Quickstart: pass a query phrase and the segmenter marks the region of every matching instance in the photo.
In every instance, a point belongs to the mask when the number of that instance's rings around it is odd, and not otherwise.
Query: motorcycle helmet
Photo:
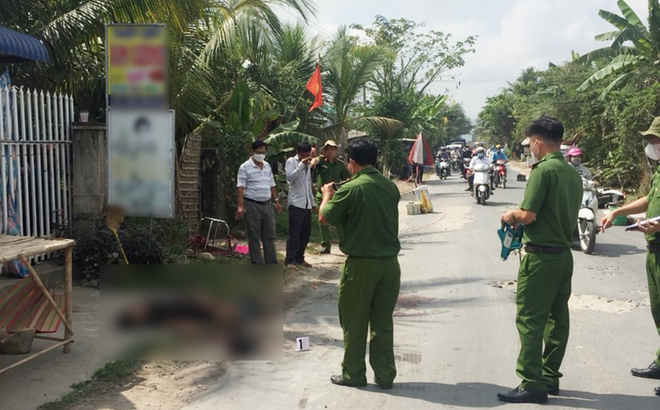
[[[485,153],[485,148],[480,146],[476,149],[477,154],[478,153]]]
[[[573,147],[568,151],[567,156],[570,157],[582,156],[583,154],[579,147]]]

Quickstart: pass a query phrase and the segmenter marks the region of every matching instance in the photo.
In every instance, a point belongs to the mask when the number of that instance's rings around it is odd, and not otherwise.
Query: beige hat
[[[327,140],[323,146],[322,148],[326,148],[328,146],[334,147],[338,148],[340,146],[333,140]]]
[[[645,131],[639,132],[643,136],[647,136],[651,135],[653,136],[660,137],[660,115],[659,117],[655,117],[649,129]]]

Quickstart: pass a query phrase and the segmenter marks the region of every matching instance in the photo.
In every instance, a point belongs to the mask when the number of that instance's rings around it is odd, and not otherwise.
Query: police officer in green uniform
[[[499,400],[515,403],[546,403],[550,394],[559,394],[559,378],[563,376],[559,371],[566,350],[569,333],[569,318],[568,301],[570,297],[573,266],[571,248],[582,196],[582,181],[575,169],[566,162],[560,150],[564,129],[560,121],[554,118],[543,116],[532,122],[525,132],[530,139],[530,149],[539,161],[533,167],[520,209],[504,213],[502,220],[510,225],[525,224],[523,238],[526,254],[519,270],[516,299],[517,309],[516,323],[521,342],[521,348],[517,363],[517,375],[523,380],[518,387],[508,392],[498,394]]]
[[[315,171],[315,186],[317,191],[316,196],[317,207],[320,213],[320,206],[323,196],[321,190],[322,186],[334,182],[338,183],[350,179],[351,176],[344,163],[337,158],[338,145],[332,140],[328,140],[323,147],[323,155],[316,157],[312,162],[311,166]],[[331,250],[330,235],[330,226],[325,222],[319,221],[322,239],[322,254],[329,254]],[[341,243],[343,239],[343,228],[339,224],[336,229],[339,242]]]
[[[648,249],[646,265],[651,311],[659,335],[660,333],[660,223],[638,221],[639,231],[645,234]],[[646,218],[652,218],[660,216],[660,169],[659,167],[653,178],[651,189],[647,196],[639,199],[632,203],[615,210],[602,219],[603,230],[610,228],[615,217],[646,212]],[[648,130],[641,132],[648,142],[645,151],[648,157],[655,161],[660,161],[660,117],[656,117]],[[635,369],[631,370],[633,376],[655,379],[660,379],[660,350],[658,350],[653,363],[646,368]],[[660,386],[654,389],[656,395],[660,396]]]
[[[393,347],[393,312],[400,288],[400,268],[397,257],[400,250],[398,235],[398,207],[400,195],[395,184],[375,169],[378,150],[372,140],[364,138],[351,142],[346,149],[348,171],[354,176],[351,180],[343,185],[335,192],[330,184],[324,184],[320,218],[334,226],[342,225],[345,235],[340,248],[347,256],[341,273],[338,297],[339,320],[343,331],[344,351],[342,374],[330,377],[332,383],[344,386],[360,387],[367,385],[365,358],[367,337],[369,336],[369,361],[374,372],[376,384],[385,389],[391,388],[396,375]]]

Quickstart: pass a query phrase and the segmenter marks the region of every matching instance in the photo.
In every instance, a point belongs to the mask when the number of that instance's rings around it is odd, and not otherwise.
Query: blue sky
[[[547,68],[548,62],[559,63],[570,60],[572,50],[582,54],[609,43],[594,41],[594,36],[603,32],[610,31],[614,28],[598,16],[599,8],[619,13],[616,0],[409,0],[403,1],[381,0],[317,0],[318,8],[317,18],[308,25],[310,34],[329,39],[339,26],[355,23],[369,25],[377,14],[390,18],[403,18],[425,23],[426,28],[451,33],[457,40],[472,35],[478,35],[475,54],[467,55],[465,66],[449,74],[460,78],[461,84],[457,87],[456,81],[448,78],[433,85],[432,92],[439,93],[448,92],[452,98],[463,104],[469,117],[475,119],[488,96],[496,95],[510,81],[514,81],[522,70],[531,66],[541,69]],[[627,0],[628,4],[636,11],[642,20],[647,21],[647,0]],[[291,12],[283,10],[279,13],[284,20],[295,21]]]

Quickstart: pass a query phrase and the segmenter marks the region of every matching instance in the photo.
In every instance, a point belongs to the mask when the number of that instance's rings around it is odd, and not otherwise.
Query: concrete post
[[[82,230],[89,226],[92,219],[102,216],[103,210],[107,203],[108,166],[107,161],[107,134],[105,124],[96,124],[74,123],[72,137],[72,207],[73,231],[74,237],[78,236]]]

